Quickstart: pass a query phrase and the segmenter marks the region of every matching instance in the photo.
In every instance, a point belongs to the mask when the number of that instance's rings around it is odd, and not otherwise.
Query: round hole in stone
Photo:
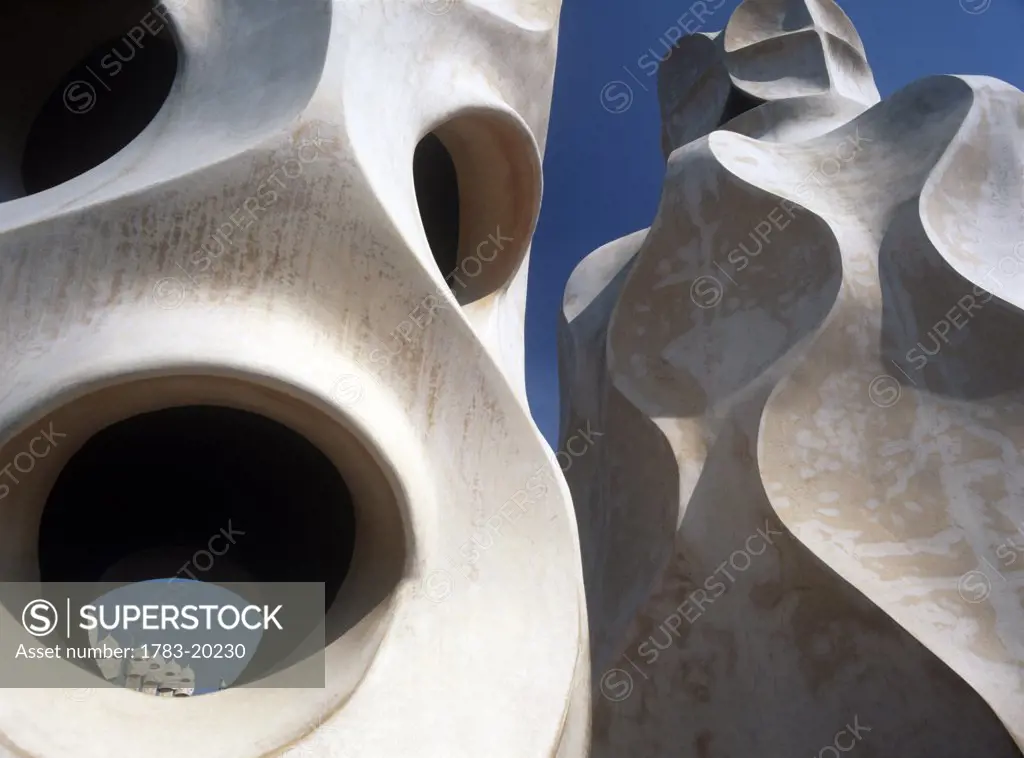
[[[413,183],[424,232],[438,268],[459,304],[466,306],[483,299],[511,283],[527,251],[539,208],[541,188],[540,156],[537,146],[526,125],[513,114],[487,109],[472,109],[458,114],[434,128],[419,141],[413,155]]]
[[[106,445],[107,456],[91,455],[107,473],[90,477],[82,461],[114,430],[136,428],[136,434],[121,434],[165,459],[164,478],[156,482],[136,475],[136,505],[121,509],[126,524],[147,506],[153,511],[169,499],[159,491],[192,472],[217,470],[216,456],[240,457],[245,447],[267,447],[249,456],[243,476],[294,479],[296,470],[309,472],[302,459],[320,459],[323,499],[276,502],[272,545],[277,551],[328,554],[323,577],[314,570],[311,578],[325,586],[326,615],[315,611],[299,619],[301,627],[316,635],[323,624],[328,688],[346,696],[359,686],[393,620],[387,611],[405,577],[412,547],[405,517],[411,506],[389,459],[318,394],[277,378],[230,377],[171,366],[154,376],[119,375],[59,399],[51,407],[23,409],[26,420],[0,447],[0,459],[9,460],[31,447],[39,455],[29,476],[9,492],[0,511],[0,571],[8,581],[70,580],[78,583],[66,588],[43,584],[42,596],[62,607],[70,592],[72,603],[93,603],[122,590],[142,600],[147,589],[132,580],[176,573],[197,553],[194,544],[174,546],[160,541],[150,549],[119,546],[100,525],[87,524],[85,531],[59,524],[60,493],[65,490],[65,514],[79,506],[99,518],[112,511],[109,494],[130,489],[123,480],[132,459],[145,459],[139,452]],[[221,556],[200,555],[199,565],[187,566],[209,593],[225,592],[214,585],[239,577],[249,587],[240,594],[260,603],[282,589],[261,590],[261,579],[304,579],[300,574],[267,574],[237,534],[234,546]],[[298,676],[319,690],[315,673],[307,680],[303,667],[317,661],[291,658],[286,639],[246,649],[253,654],[239,678],[192,680],[183,696],[204,696],[245,687],[297,665]],[[145,422],[189,413],[195,426],[177,446],[156,446],[166,434],[156,423],[147,430]],[[96,646],[95,634],[76,628],[62,642],[82,647]],[[77,660],[74,665],[94,677],[117,685],[94,660]],[[102,534],[99,545],[110,557],[91,565],[89,539]],[[227,529],[249,529],[248,537],[266,545],[265,530],[236,522]],[[326,534],[306,541],[310,522],[326,523]],[[163,528],[187,515],[163,509]],[[126,689],[139,692],[144,682],[134,675],[124,680]],[[20,615],[24,606],[1,601],[8,612]],[[247,503],[245,512],[252,515],[266,503]],[[93,480],[85,494],[71,485]],[[301,555],[291,566],[313,562]],[[190,488],[179,482],[177,490],[187,496]],[[289,455],[297,445],[308,454]],[[328,585],[341,581],[336,595]],[[115,643],[131,644],[114,633]],[[296,538],[309,543],[294,549]],[[328,551],[317,547],[330,539]],[[210,556],[217,562],[206,572]],[[223,539],[214,544],[223,552]],[[249,418],[252,424],[231,420]]]
[[[158,4],[136,0],[112,0],[98,9],[93,3],[69,2],[60,12],[61,23],[71,28],[52,32],[53,18],[46,19],[46,27],[39,33],[53,45],[51,59],[60,60],[87,44],[88,55],[64,63],[66,67],[55,86],[51,75],[52,61],[39,69],[35,64],[20,91],[20,107],[33,117],[23,144],[20,171],[24,194],[29,195],[54,187],[94,168],[123,149],[148,126],[164,104],[178,72],[179,52],[166,9]],[[59,50],[53,36],[69,36]],[[23,14],[31,22],[37,14],[33,11]],[[83,11],[93,18],[75,20]],[[36,87],[51,86],[37,94]],[[73,37],[76,22],[80,33]],[[39,6],[53,4],[40,1]]]
[[[39,529],[38,554],[41,581],[104,581],[129,583],[177,576],[215,582],[324,582],[328,608],[344,581],[352,559],[356,527],[351,493],[335,467],[321,451],[292,429],[255,413],[225,407],[198,405],[153,411],[122,420],[93,435],[65,464],[46,500]]]

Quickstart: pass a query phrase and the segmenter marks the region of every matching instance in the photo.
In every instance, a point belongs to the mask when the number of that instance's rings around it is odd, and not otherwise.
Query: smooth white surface
[[[527,410],[523,375],[523,319],[529,243],[540,198],[539,149],[546,137],[559,7],[557,0],[464,0],[449,5],[411,0],[282,3],[269,0],[191,0],[174,12],[183,60],[172,93],[154,121],[131,145],[99,167],[51,190],[0,205],[0,299],[4,372],[0,376],[0,460],[14,457],[40,424],[55,419],[69,439],[4,500],[0,529],[7,577],[34,578],[36,525],[47,491],[67,459],[99,428],[133,414],[166,405],[215,402],[264,413],[304,433],[332,459],[352,486],[361,524],[350,582],[351,608],[371,597],[376,604],[328,651],[328,687],[323,690],[246,689],[172,700],[113,689],[73,697],[56,690],[0,690],[0,756],[108,758],[126,749],[155,758],[273,755],[399,757],[501,756],[579,758],[586,752],[589,686],[587,628],[577,536],[567,486]],[[498,226],[515,237],[474,301],[459,305],[434,262],[418,216],[412,177],[412,150],[423,135],[448,121],[466,145],[459,178],[490,191],[464,198],[463,255],[470,254]],[[232,246],[210,266],[194,254],[253,197],[262,198],[257,220],[232,232]],[[396,344],[393,336],[429,296],[438,304],[430,318]],[[383,361],[376,351],[397,344]]]

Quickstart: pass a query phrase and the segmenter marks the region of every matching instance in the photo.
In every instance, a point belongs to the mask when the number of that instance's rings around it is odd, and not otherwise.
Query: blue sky
[[[554,100],[545,163],[545,192],[538,229],[533,243],[527,311],[527,381],[532,413],[549,444],[557,445],[558,418],[557,321],[565,282],[577,263],[596,247],[650,225],[657,209],[664,170],[659,141],[660,119],[651,56],[664,56],[664,41],[682,21],[692,28],[691,0],[563,0]],[[916,79],[935,74],[979,74],[997,77],[1024,89],[1024,0],[838,0],[861,34],[883,99]],[[620,113],[610,113],[602,103],[602,91],[613,81],[629,83],[633,102]],[[727,0],[701,31],[721,30],[740,0]],[[610,105],[625,105],[625,90],[617,84],[608,92]]]

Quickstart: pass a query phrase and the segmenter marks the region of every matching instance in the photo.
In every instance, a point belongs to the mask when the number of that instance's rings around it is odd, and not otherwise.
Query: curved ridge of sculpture
[[[850,19],[834,0],[744,0],[733,13],[723,33],[723,45],[727,66],[735,84],[747,93],[763,100],[773,100],[831,92],[869,106],[878,102],[879,98],[863,44]],[[748,70],[756,77],[744,76]]]
[[[566,290],[560,337],[564,438],[583,423],[606,431],[600,446],[567,471],[579,521],[590,617],[595,690],[594,755],[680,755],[815,754],[838,738],[862,755],[1018,756],[1024,739],[1020,697],[1024,623],[1011,557],[1014,529],[1022,528],[1020,391],[1024,366],[1009,346],[1020,332],[1021,287],[1007,272],[1024,262],[1024,202],[1021,120],[1024,94],[1000,81],[978,77],[935,77],[918,82],[841,124],[801,127],[801,109],[824,102],[819,96],[771,102],[673,150],[659,210],[651,228],[600,248],[576,267]],[[794,128],[770,133],[781,103]],[[764,16],[780,5],[765,1]]]
[[[998,553],[1024,521],[1016,483],[1023,460],[1005,451],[1022,449],[1024,363],[999,347],[1013,344],[1023,325],[1021,284],[984,276],[1021,253],[1024,236],[1024,153],[1021,149],[1024,94],[1009,85],[979,76],[920,81],[916,93],[893,96],[888,119],[878,118],[877,133],[895,132],[899,153],[865,153],[850,184],[870,196],[884,170],[909,183],[885,188],[887,203],[858,202],[857,219],[840,205],[841,192],[815,199],[847,249],[843,264],[849,269],[877,265],[877,286],[845,275],[846,292],[795,368],[768,400],[761,419],[759,465],[769,497],[783,522],[809,548],[944,661],[987,701],[1020,745],[1024,744],[1024,697],[1019,690],[1024,624],[1016,582],[995,570],[984,593],[971,593],[970,577],[1007,557]],[[837,456],[842,472],[819,468],[808,448],[817,444],[814,418],[830,417],[832,426],[854,419],[872,430],[853,438]],[[873,257],[855,253],[858,229],[872,228],[867,209],[874,211]],[[865,393],[851,398],[836,395],[867,373]],[[846,508],[822,507],[839,497],[851,501]],[[834,134],[834,139],[847,139],[858,122]],[[803,404],[809,423],[793,418]],[[940,105],[930,112],[921,103]]]
[[[692,35],[682,38],[659,69],[659,95],[662,113],[662,146],[666,159],[672,151],[717,128],[726,128],[773,141],[787,141],[814,137],[843,124],[880,100],[861,39],[844,11],[832,0],[744,0],[733,13],[724,31]]]
[[[100,580],[82,567],[54,561],[39,531],[54,487],[104,431],[151,424],[120,449],[159,451],[166,440],[153,416],[176,410],[223,410],[277,424],[265,439],[238,432],[237,420],[182,425],[192,442],[173,457],[143,456],[145,465],[167,464],[164,476],[133,490],[126,462],[94,454],[94,500],[69,511],[97,513],[96,521],[58,534],[91,558],[97,573],[126,565],[124,582],[166,578],[187,569],[200,579],[228,581],[236,565],[259,581],[338,581],[326,615],[325,683],[228,688],[210,695],[166,700],[106,686],[98,670],[70,666],[85,695],[54,689],[5,689],[0,695],[0,753],[47,757],[116,755],[126,744],[153,758],[278,755],[582,756],[586,751],[590,668],[578,538],[567,487],[529,414],[525,396],[523,322],[530,244],[540,197],[540,155],[546,132],[556,47],[558,0],[425,0],[375,3],[310,0],[294,7],[271,0],[195,0],[154,5],[150,0],[54,3],[17,1],[0,8],[0,27],[19,30],[3,54],[20,61],[40,39],[58,40],[35,67],[11,65],[0,80],[11,117],[0,140],[3,199],[0,215],[0,467],[31,462],[31,474],[0,484],[0,580]],[[76,129],[126,91],[131,62],[116,76],[94,65],[109,89],[74,68],[90,49],[109,63],[147,29],[169,25],[179,64],[164,102],[124,149],[56,186],[31,194],[10,159],[39,102],[54,100]],[[304,439],[330,472],[329,486],[269,488],[302,457],[279,441],[286,431]],[[430,224],[416,189],[445,184],[438,224]],[[429,134],[444,148],[420,177],[414,156]],[[20,609],[0,602],[0,629],[17,629]],[[195,502],[223,509],[224,520],[210,525]],[[446,247],[429,229],[448,224],[459,232]],[[168,523],[123,533],[156,513]],[[223,550],[223,532],[238,540],[206,566],[209,550]],[[327,517],[351,515],[353,529]],[[270,458],[244,461],[254,447]],[[181,495],[163,513],[168,491]],[[237,446],[219,444],[226,428]]]

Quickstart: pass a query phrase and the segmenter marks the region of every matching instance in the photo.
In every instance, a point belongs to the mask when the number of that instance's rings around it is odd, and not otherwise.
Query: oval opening
[[[121,421],[93,435],[65,465],[47,499],[40,524],[38,553],[41,581],[135,582],[172,577],[219,582],[325,582],[326,597],[334,598],[346,576],[355,544],[355,515],[349,489],[329,459],[302,436],[279,423],[247,411],[214,406],[189,406],[150,412]]]
[[[472,111],[457,116],[435,128],[418,143],[413,156],[413,175],[416,198],[424,231],[438,269],[461,306],[474,303],[506,287],[516,274],[528,248],[539,208],[541,191],[540,160],[537,147],[528,130],[510,114],[488,111]]]
[[[0,12],[0,27],[12,32],[0,54],[0,65],[17,75],[0,82],[0,93],[5,103],[5,124],[0,127],[0,162],[5,158],[9,171],[0,181],[0,201],[42,192],[91,170],[121,151],[148,126],[168,98],[179,67],[179,49],[167,8],[150,0],[111,0],[100,5],[80,1],[59,3],[59,10],[50,2],[14,3]],[[45,47],[45,54],[39,54],[40,40]]]
[[[323,582],[326,614],[349,572],[355,544],[356,519],[350,490],[328,457],[302,436],[279,423],[252,412],[216,406],[187,406],[149,412],[116,423],[93,435],[62,469],[43,507],[38,538],[39,577],[45,582],[108,582],[134,585],[148,580],[174,578],[208,583]],[[192,695],[218,691],[215,680],[194,691],[196,676],[190,668],[164,661],[135,682],[129,670],[125,686],[149,694]],[[247,665],[240,661],[229,667],[232,681],[243,675]],[[203,661],[199,664],[222,672],[229,661]],[[113,592],[94,602],[118,603]],[[210,679],[207,669],[196,669],[201,678]],[[255,653],[257,643],[249,643],[248,653]]]
[[[228,641],[246,645],[246,667],[214,680],[212,665],[194,666],[196,693],[243,687],[326,687],[337,696],[347,696],[359,685],[393,619],[388,610],[413,560],[407,514],[411,506],[390,459],[351,426],[327,399],[282,380],[166,370],[163,375],[109,378],[46,409],[25,409],[26,422],[0,445],[0,459],[18,462],[16,486],[0,486],[0,570],[6,582],[43,582],[40,596],[56,604],[162,604],[169,591],[179,605],[224,592],[245,603],[285,602],[280,618],[288,633],[263,634],[254,642],[241,627],[226,627]],[[111,635],[119,646],[168,641],[164,623],[122,637],[114,608],[108,625],[61,627],[51,641],[93,649]],[[75,666],[106,686],[120,687],[128,669],[106,670],[95,660],[79,659]],[[11,614],[23,614],[24,602],[6,595],[0,602]],[[173,685],[184,687],[182,670]],[[312,583],[316,586],[293,586],[283,582]]]

